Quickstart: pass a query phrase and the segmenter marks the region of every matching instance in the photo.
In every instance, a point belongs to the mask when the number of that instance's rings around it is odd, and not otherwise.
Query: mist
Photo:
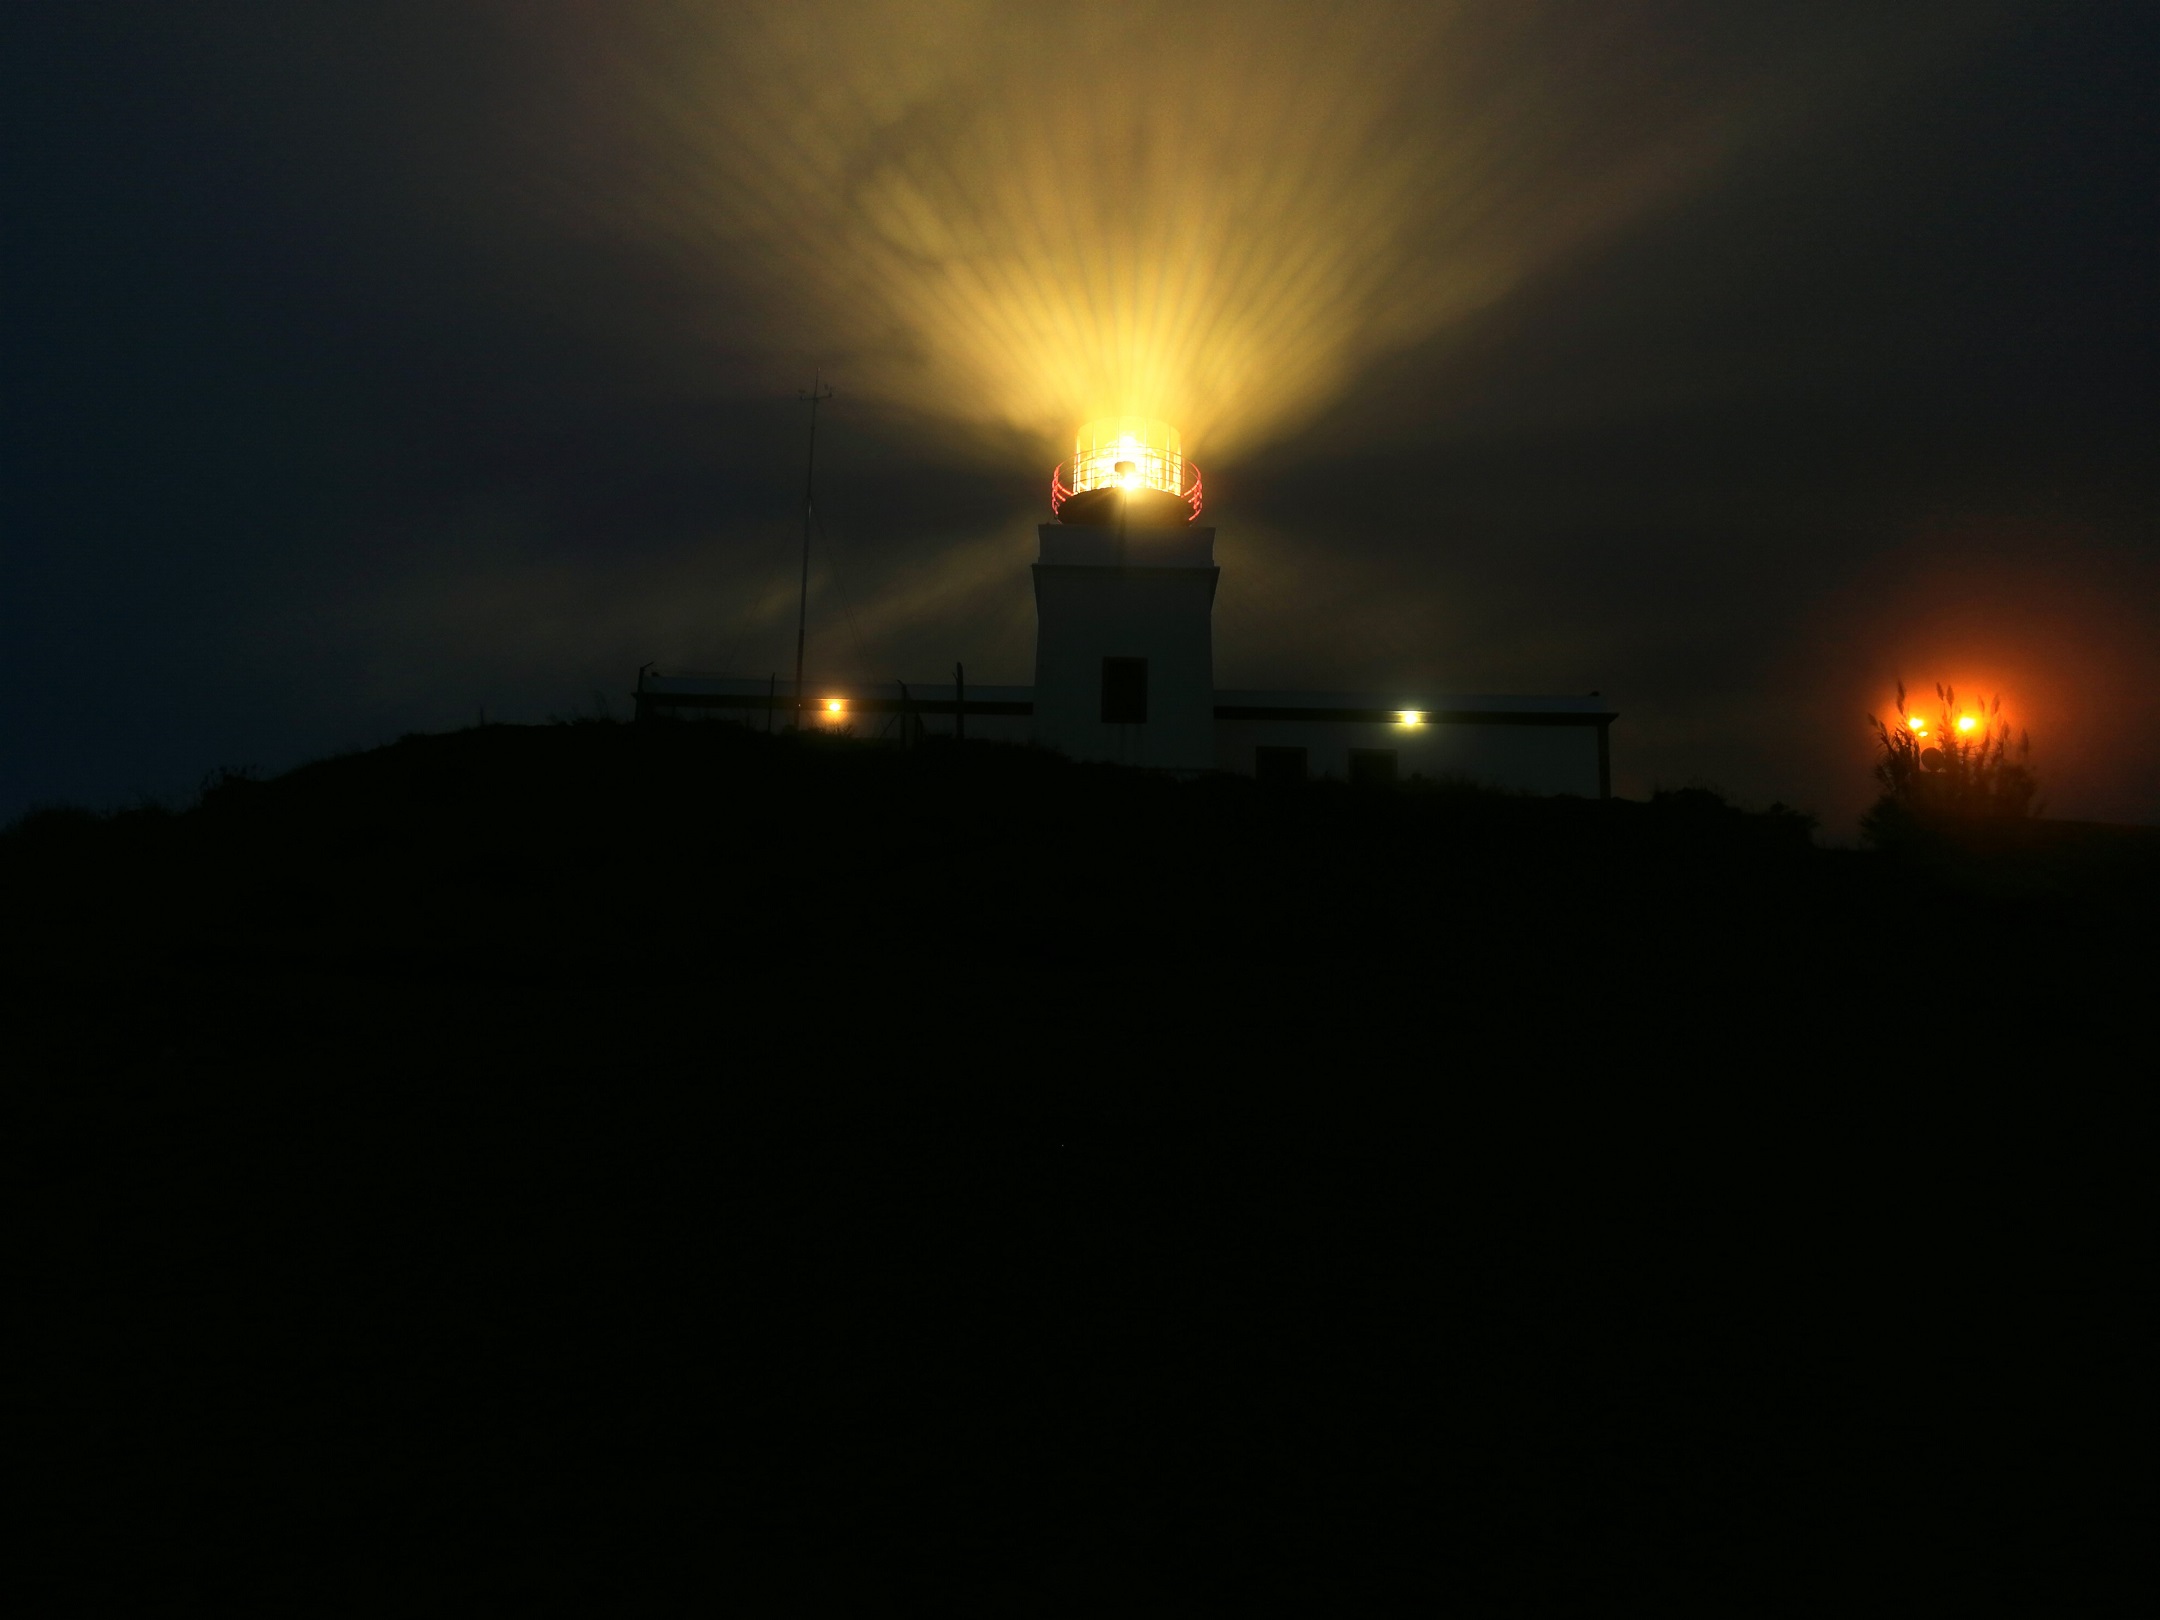
[[[272,20],[251,6],[24,11],[11,18],[11,215],[28,223],[8,259],[15,515],[7,556],[7,803],[183,794],[214,764],[279,765],[408,730],[616,705],[640,663],[762,674],[791,662],[805,387],[830,383],[813,560],[812,664],[879,679],[967,662],[985,680],[1027,680],[1033,633],[1025,570],[1052,466],[1089,415],[1138,411],[1179,424],[1223,538],[1217,665],[1223,683],[1603,691],[1616,705],[1619,790],[1702,782],[1848,819],[1867,793],[1865,715],[1899,679],[1999,689],[2032,731],[2054,811],[2133,818],[2160,813],[2160,771],[2085,695],[2151,688],[2151,245],[2142,29],[2126,7],[1384,6],[708,6],[704,5],[330,7]]]

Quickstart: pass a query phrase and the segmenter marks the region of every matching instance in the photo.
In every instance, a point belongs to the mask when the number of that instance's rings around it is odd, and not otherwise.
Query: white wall
[[[1179,769],[1208,770],[1216,761],[1212,656],[1212,608],[1219,571],[1213,560],[1213,528],[1114,531],[1043,524],[1034,575],[1038,620],[1035,702],[1035,741],[1075,758]],[[1148,663],[1148,719],[1141,725],[1106,725],[1101,718],[1102,660],[1112,657],[1143,657]]]

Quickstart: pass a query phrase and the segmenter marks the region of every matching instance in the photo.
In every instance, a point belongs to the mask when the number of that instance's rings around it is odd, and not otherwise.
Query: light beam
[[[1037,436],[1046,448],[1098,416],[1166,418],[1215,457],[1278,439],[1338,396],[1370,361],[1461,323],[1526,280],[1705,178],[1747,140],[1818,106],[1825,81],[1850,72],[1863,22],[1782,24],[1775,39],[1724,40],[1686,8],[1219,3],[1028,8],[954,0],[710,4],[649,0],[605,8],[603,24],[517,9],[521,33],[558,28],[564,104],[553,110],[579,143],[561,176],[617,230],[678,261],[708,292],[682,312],[686,341],[736,353],[786,346],[783,376],[813,351],[860,397]]]

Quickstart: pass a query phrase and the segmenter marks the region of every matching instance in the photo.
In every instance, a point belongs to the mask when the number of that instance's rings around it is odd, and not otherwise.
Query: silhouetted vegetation
[[[2067,1516],[2090,1538],[2128,1510],[2059,1483],[2110,1475],[2085,1452],[2037,1473],[2012,1460],[2073,1424],[2109,1433],[2112,1248],[2143,1227],[2105,1153],[2134,1150],[2117,1018],[2143,1005],[2156,844],[2145,829],[2026,828],[1987,884],[1812,842],[1804,815],[1742,810],[1699,788],[1606,805],[1413,782],[1392,791],[1161,778],[996,746],[883,748],[701,725],[582,723],[419,736],[267,780],[220,772],[189,811],[37,812],[0,837],[8,1172],[23,1212],[17,1344],[40,1507],[28,1522],[62,1608],[144,1612],[143,1600],[275,1570],[300,1611],[680,1610],[707,1599],[757,1612],[1196,1612],[1406,1595],[1485,1610],[1596,1610],[1620,1589],[1664,1604],[1815,1613],[1862,1586],[1884,1537],[1966,1607],[2015,1585]],[[1981,962],[2020,1014],[1946,1056],[1930,989],[1946,962]],[[1884,1009],[1885,943],[1924,986],[1913,1010]]]
[[[1911,708],[1903,682],[1897,683],[1896,724],[1868,716],[1880,751],[1875,773],[1884,793],[1863,819],[1863,831],[1878,848],[1903,849],[1983,838],[2004,823],[2022,820],[2036,814],[2038,785],[2030,765],[2030,734],[2013,731],[2002,719],[2000,699],[1961,707],[1952,688],[1937,684],[1938,714],[1932,722]]]

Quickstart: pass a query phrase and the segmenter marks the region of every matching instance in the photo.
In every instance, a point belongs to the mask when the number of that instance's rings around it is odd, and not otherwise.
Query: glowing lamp
[[[1412,727],[1423,724],[1425,717],[1423,711],[1411,710],[1403,710],[1397,712],[1397,721],[1401,726]]]
[[[1051,509],[1061,522],[1075,525],[1162,527],[1183,525],[1196,519],[1202,507],[1200,473],[1183,455],[1180,433],[1164,421],[1139,417],[1111,417],[1088,422],[1077,431],[1072,461],[1053,469]]]
[[[1925,734],[1925,723],[1923,718],[1918,715],[1909,716],[1908,723],[1909,727],[1917,733]]]
[[[830,698],[825,701],[823,706],[826,716],[831,719],[837,719],[845,714],[845,701],[838,698]]]
[[[1960,732],[1969,732],[1975,729],[1978,723],[1974,716],[1965,716],[1958,719],[1957,728]]]

